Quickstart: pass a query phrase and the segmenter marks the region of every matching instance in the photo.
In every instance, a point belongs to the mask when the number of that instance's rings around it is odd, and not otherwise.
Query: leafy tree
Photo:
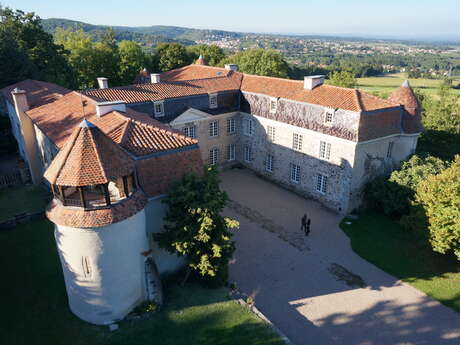
[[[142,50],[141,46],[136,42],[124,40],[118,45],[120,61],[119,64],[119,74],[120,80],[122,84],[131,84],[138,73],[148,64],[146,56]]]
[[[198,45],[195,45],[187,47],[187,51],[193,61],[195,61],[201,54],[210,66],[217,66],[220,62],[225,56],[225,55],[222,49],[216,45],[211,45],[202,44]]]
[[[165,218],[165,231],[154,236],[161,247],[180,256],[184,256],[187,262],[187,273],[183,282],[185,283],[191,271],[198,273],[201,277],[210,279],[214,282],[221,284],[226,282],[228,270],[228,264],[234,251],[234,243],[231,239],[233,233],[229,230],[239,227],[239,222],[221,215],[228,199],[227,194],[219,189],[219,182],[216,170],[212,168],[206,168],[202,177],[191,173],[186,174],[172,189],[164,201],[168,208]]]
[[[228,57],[222,60],[220,65],[231,63],[237,64],[239,71],[245,73],[265,76],[269,76],[287,78],[289,70],[288,65],[281,53],[271,49],[249,49]]]
[[[176,68],[184,66],[190,64],[192,61],[191,57],[187,53],[186,48],[182,44],[176,43],[160,43],[157,48],[157,53],[159,61],[159,67],[161,71],[167,71]]]
[[[329,75],[329,83],[332,85],[347,88],[355,88],[357,83],[357,82],[354,76],[351,72],[345,71],[334,71],[336,72],[331,72]]]
[[[2,54],[2,60],[15,59],[15,61],[2,61],[1,64],[6,67],[15,69],[1,72],[5,75],[6,79],[2,78],[0,83],[4,86],[10,84],[12,81],[18,81],[25,78],[32,78],[52,82],[72,88],[73,77],[73,73],[66,60],[67,51],[60,45],[53,42],[53,37],[42,29],[41,23],[41,19],[33,13],[28,13],[18,10],[15,11],[9,8],[2,8],[0,5],[0,33],[1,41],[0,48],[5,55]],[[11,53],[5,50],[11,48]],[[16,80],[12,75],[17,74]]]
[[[368,185],[366,189],[366,198],[370,207],[380,210],[389,216],[398,218],[409,213],[412,201],[419,183],[431,175],[438,173],[447,167],[447,163],[440,159],[432,156],[422,157],[414,155],[408,161],[404,162],[399,170],[393,171],[389,178],[384,176],[377,178]]]
[[[438,174],[430,176],[420,183],[417,189],[415,200],[415,205],[421,206],[428,220],[429,240],[434,251],[444,254],[452,252],[456,255],[457,259],[460,260],[460,156],[457,154],[451,166]]]

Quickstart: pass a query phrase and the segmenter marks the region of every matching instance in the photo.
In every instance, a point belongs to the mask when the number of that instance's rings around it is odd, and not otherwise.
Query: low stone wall
[[[0,223],[0,231],[2,230],[6,230],[14,228],[19,225],[21,224],[25,224],[33,221],[45,218],[45,210],[33,213],[23,213],[17,214],[13,217],[8,219],[1,222]]]

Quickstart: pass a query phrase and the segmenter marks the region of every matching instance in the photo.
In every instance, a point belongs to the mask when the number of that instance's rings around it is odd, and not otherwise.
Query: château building
[[[422,130],[420,105],[407,81],[386,100],[360,90],[324,85],[324,76],[308,76],[302,81],[251,75],[240,73],[236,65],[227,65],[223,68],[209,67],[201,56],[195,64],[162,73],[150,73],[144,69],[136,78],[135,84],[121,87],[109,87],[110,79],[98,78],[99,88],[77,92],[53,84],[31,80],[22,81],[1,90],[4,100],[2,108],[9,116],[21,156],[27,161],[33,183],[47,183],[54,195],[46,214],[55,225],[55,237],[63,269],[71,310],[82,319],[97,324],[109,324],[126,316],[134,306],[147,299],[159,299],[161,295],[159,275],[175,270],[183,264],[182,260],[159,249],[150,234],[161,231],[165,209],[161,200],[174,182],[189,171],[201,174],[203,163],[217,165],[223,169],[239,164],[305,197],[314,199],[336,212],[345,213],[360,205],[364,185],[372,178],[395,168],[415,150],[418,137]]]

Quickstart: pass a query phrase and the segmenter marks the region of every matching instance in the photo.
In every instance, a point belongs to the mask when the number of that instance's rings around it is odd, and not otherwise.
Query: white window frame
[[[184,135],[185,135],[192,138],[196,138],[196,126],[192,125],[190,125],[183,128],[183,130]]]
[[[156,101],[158,102],[154,102],[154,117],[156,118],[160,117],[164,117],[165,116],[164,107],[164,101]],[[161,109],[157,110],[157,108],[158,107]]]
[[[211,93],[213,94],[209,94],[209,107],[210,109],[214,109],[218,107],[218,97],[217,99],[218,94],[216,93]]]
[[[324,123],[327,125],[332,125],[334,123],[335,117],[335,110],[333,109],[326,109],[324,115]]]
[[[303,135],[297,133],[293,133],[292,145],[292,149],[298,151],[302,151],[303,143]]]
[[[272,126],[268,125],[270,126],[267,126],[267,136],[269,141],[274,142],[275,142],[276,136],[276,127]]]
[[[276,98],[270,98],[270,102],[269,109],[270,113],[274,114],[275,112],[276,114],[278,103],[278,99]]]
[[[235,134],[236,132],[236,119],[233,117],[231,117],[227,119],[227,134]]]
[[[322,194],[326,194],[327,190],[328,176],[320,173],[317,174],[316,184],[316,188],[315,186],[316,191]]]
[[[252,147],[248,145],[245,145],[244,148],[244,161],[248,163],[252,162]]]
[[[274,162],[273,164],[274,158],[275,157],[271,154],[267,154],[265,164],[265,170],[268,172],[273,172],[274,166]]]
[[[290,181],[294,183],[300,183],[300,165],[292,163],[290,165]]]
[[[217,120],[213,121],[212,120],[209,124],[209,136],[210,138],[214,138],[219,136],[219,121]]]
[[[234,161],[236,158],[236,148],[235,144],[229,144],[227,147],[227,161]]]
[[[394,141],[390,141],[388,144],[386,157],[388,158],[392,158],[392,154],[394,147]]]
[[[219,161],[219,155],[220,153],[218,148],[212,148],[209,152],[209,164],[212,165],[217,165]]]
[[[254,121],[253,119],[245,118],[243,122],[244,128],[244,134],[247,136],[253,136],[254,134]]]
[[[319,152],[319,158],[326,160],[330,160],[331,156],[331,143],[323,141],[320,141]]]

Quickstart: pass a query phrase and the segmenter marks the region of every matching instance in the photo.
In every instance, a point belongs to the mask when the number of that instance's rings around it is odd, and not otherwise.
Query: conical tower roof
[[[196,65],[207,65],[207,62],[201,54],[198,59],[195,62]]]
[[[74,131],[64,146],[59,152],[43,176],[52,184],[64,186],[86,186],[91,185],[104,184],[130,174],[134,171],[134,161],[128,154],[93,124],[84,119]]]
[[[389,99],[391,102],[403,105],[408,113],[412,115],[415,115],[420,107],[419,103],[413,90],[410,85],[409,81],[405,80],[401,86],[395,90],[393,92],[390,96]]]

